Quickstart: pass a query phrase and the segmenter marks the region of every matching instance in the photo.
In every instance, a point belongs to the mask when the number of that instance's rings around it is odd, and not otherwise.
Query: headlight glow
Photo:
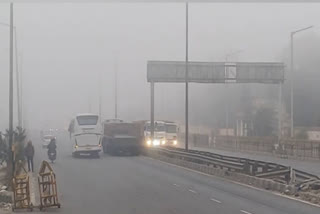
[[[177,140],[174,140],[173,143],[175,145],[177,145]]]
[[[150,146],[151,144],[151,140],[147,140],[147,145]]]
[[[153,146],[159,146],[160,144],[160,140],[153,140]]]
[[[162,140],[162,145],[165,145],[166,143],[166,141],[164,140]]]

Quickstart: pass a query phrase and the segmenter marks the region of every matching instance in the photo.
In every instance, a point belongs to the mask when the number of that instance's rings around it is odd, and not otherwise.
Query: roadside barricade
[[[18,174],[17,176],[15,172],[15,175],[12,181],[13,187],[13,193],[14,197],[12,210],[21,209],[29,209],[31,212],[33,209],[33,204],[31,203],[30,194],[30,186],[29,177],[22,163],[17,163],[19,166],[15,168],[21,169],[22,173],[16,173]]]
[[[53,170],[47,161],[43,161],[41,165],[38,177],[39,190],[40,196],[40,203],[39,207],[41,211],[43,208],[52,207],[56,207],[60,208],[60,204],[58,200],[57,188],[55,172],[54,174]]]

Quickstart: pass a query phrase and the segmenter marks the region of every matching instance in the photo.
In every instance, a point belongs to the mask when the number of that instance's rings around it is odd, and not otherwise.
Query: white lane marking
[[[213,201],[217,203],[221,203],[222,202],[218,200],[213,198],[210,198],[211,201]]]
[[[239,210],[243,213],[248,214],[253,214],[244,210]]]
[[[197,192],[191,189],[188,189],[188,191],[193,193],[196,194]]]
[[[173,184],[174,186],[179,187],[181,186],[177,184]]]
[[[212,177],[217,178],[222,181],[236,184],[242,186],[252,189],[253,189],[270,194],[289,199],[295,201],[305,204],[315,207],[320,208],[320,205],[316,204],[296,198],[291,197],[283,194],[267,190],[262,189],[252,186],[246,184],[231,180],[223,180],[223,178],[218,176],[207,174],[192,169],[177,165],[173,164],[163,161],[149,157],[146,157],[146,159],[148,159],[156,161],[175,167],[179,168],[195,173],[203,175],[208,177]]]

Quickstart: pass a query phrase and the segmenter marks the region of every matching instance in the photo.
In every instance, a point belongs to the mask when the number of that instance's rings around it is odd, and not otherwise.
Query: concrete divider
[[[280,184],[280,191],[281,193],[285,193],[287,189],[287,186],[289,185],[284,184]]]
[[[301,192],[300,191],[299,196],[302,200],[305,200],[315,204],[320,204],[320,196],[319,194],[315,194],[307,192]]]
[[[265,179],[263,179],[262,186],[262,188],[269,190],[271,189],[271,180]]]
[[[2,202],[7,203],[12,203],[13,193],[13,192],[3,190],[1,191],[0,192],[0,200],[1,204]]]

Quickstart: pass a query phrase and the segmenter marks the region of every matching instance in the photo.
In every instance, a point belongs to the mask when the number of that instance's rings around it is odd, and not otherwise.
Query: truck
[[[178,144],[178,131],[179,129],[177,124],[173,122],[169,121],[159,121],[161,120],[154,121],[154,131],[153,140],[151,140],[151,122],[146,120],[142,121],[135,121],[134,123],[138,124],[140,129],[140,135],[141,135],[140,139],[142,139],[143,145],[147,147],[169,146],[177,146]]]
[[[103,137],[102,144],[103,152],[112,155],[129,153],[132,155],[139,155],[142,148],[142,144],[143,140],[141,132],[141,127],[139,124],[127,122],[119,121],[114,121],[108,120],[103,123]]]

